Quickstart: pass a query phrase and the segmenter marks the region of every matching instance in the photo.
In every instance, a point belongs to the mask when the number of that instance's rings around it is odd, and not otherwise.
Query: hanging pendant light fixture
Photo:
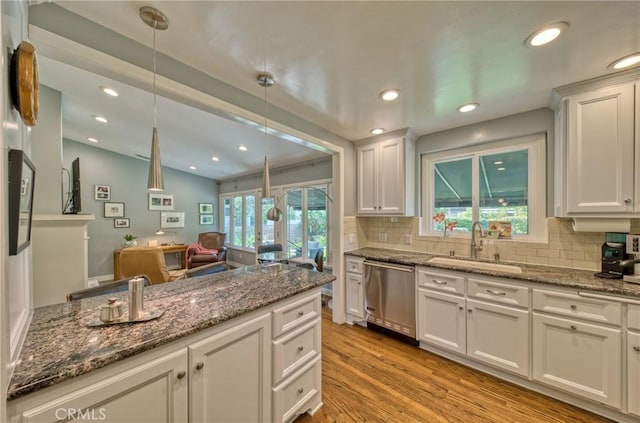
[[[270,182],[269,177],[269,169],[267,153],[267,113],[268,109],[267,94],[267,88],[273,86],[275,81],[274,80],[273,75],[265,71],[264,73],[260,73],[257,77],[258,84],[264,88],[264,102],[265,106],[264,117],[264,146],[265,150],[264,169],[262,192],[262,199],[271,198]],[[265,68],[266,70],[266,63]]]
[[[148,183],[148,190],[153,191],[163,191],[164,187],[162,174],[160,152],[159,141],[157,127],[157,111],[156,88],[156,30],[166,30],[169,24],[168,19],[162,12],[152,7],[145,6],[140,9],[140,17],[145,23],[153,28],[153,113],[154,119],[153,126]]]

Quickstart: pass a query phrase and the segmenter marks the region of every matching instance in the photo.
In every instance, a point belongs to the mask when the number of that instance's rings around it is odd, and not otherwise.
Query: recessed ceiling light
[[[382,100],[387,101],[391,101],[395,100],[399,97],[400,93],[400,90],[396,89],[387,89],[389,90],[385,90],[379,94],[379,96]]]
[[[496,169],[499,171],[503,171],[506,169],[504,167],[500,167]]]
[[[495,165],[499,165],[503,164],[503,161],[495,161],[494,163]]]
[[[567,22],[557,22],[545,26],[537,30],[530,35],[524,40],[526,45],[535,47],[544,45],[549,43],[554,40],[563,32],[570,26]]]
[[[382,128],[377,128],[373,129],[369,132],[375,135],[378,135],[384,133],[384,129]]]
[[[607,69],[621,69],[639,64],[640,62],[640,51],[623,57],[615,61],[608,66],[607,65]]]
[[[238,145],[237,148],[241,151],[246,151],[249,149],[246,146],[242,145]]]
[[[114,89],[104,86],[100,86],[100,89],[106,94],[110,96],[117,97],[118,95],[118,94]]]
[[[472,111],[476,109],[479,105],[479,103],[470,103],[459,106],[457,109],[458,112],[464,113]]]
[[[218,157],[214,156],[213,157],[212,155],[211,160],[217,162],[220,160]]]
[[[190,164],[189,169],[194,170],[198,169],[194,166],[192,165],[191,165]]]
[[[107,123],[108,121],[105,117],[101,116],[94,115],[93,118],[97,121],[103,123]]]
[[[94,143],[98,143],[98,140],[97,139],[92,137],[88,137],[87,140]]]

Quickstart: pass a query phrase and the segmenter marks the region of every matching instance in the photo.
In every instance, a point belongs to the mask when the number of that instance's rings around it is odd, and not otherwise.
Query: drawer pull
[[[433,279],[432,279],[433,282],[438,285],[447,285],[447,283],[448,282],[439,280]]]
[[[575,331],[576,329],[577,331],[577,326],[573,325],[571,325],[570,328]]]
[[[196,370],[200,370],[204,367],[204,363],[202,362],[198,362],[196,365]]]
[[[497,291],[489,289],[485,290],[492,295],[501,296],[505,296],[506,294],[506,292]]]
[[[465,308],[462,306],[458,306],[459,310],[463,310]]]
[[[572,310],[576,310],[577,308],[578,307],[574,304],[570,305],[570,307]]]
[[[302,352],[304,350],[304,346],[301,345],[297,347],[297,350],[298,352]]]
[[[640,352],[640,346],[633,346],[633,350],[637,352]]]
[[[177,374],[177,379],[181,380],[182,379],[186,376],[186,372],[184,371],[179,371]]]
[[[466,310],[469,312],[467,313],[472,313],[473,310],[471,309]]]
[[[304,315],[304,311],[299,311],[297,314],[298,317],[302,317]]]
[[[298,394],[302,394],[304,391],[305,390],[301,387],[299,388],[298,388],[297,392]]]

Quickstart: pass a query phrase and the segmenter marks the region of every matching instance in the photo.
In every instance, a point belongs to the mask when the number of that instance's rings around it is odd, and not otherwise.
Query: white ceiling
[[[269,102],[350,140],[366,138],[374,126],[392,130],[410,126],[416,134],[425,134],[546,106],[553,87],[610,73],[605,67],[615,59],[640,50],[640,2],[591,1],[437,2],[368,1],[230,2],[197,1],[61,1],[56,4],[146,45],[152,45],[152,30],[139,19],[138,9],[144,5],[154,5],[170,18],[169,30],[157,33],[157,48],[163,53],[256,96],[262,97],[262,90],[255,82],[256,71],[264,68],[265,55],[267,69],[275,75],[278,84],[269,90]],[[536,49],[524,46],[523,40],[537,28],[554,21],[567,21],[571,28],[553,43]],[[398,101],[387,103],[378,99],[378,94],[385,88],[399,88],[403,94]],[[480,107],[472,113],[459,114],[455,107],[468,102],[480,102]]]

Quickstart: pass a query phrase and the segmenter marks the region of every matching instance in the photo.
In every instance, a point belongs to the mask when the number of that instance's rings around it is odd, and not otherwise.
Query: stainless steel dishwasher
[[[392,331],[415,341],[416,335],[415,288],[414,267],[367,260],[365,260],[365,304],[367,327]]]

